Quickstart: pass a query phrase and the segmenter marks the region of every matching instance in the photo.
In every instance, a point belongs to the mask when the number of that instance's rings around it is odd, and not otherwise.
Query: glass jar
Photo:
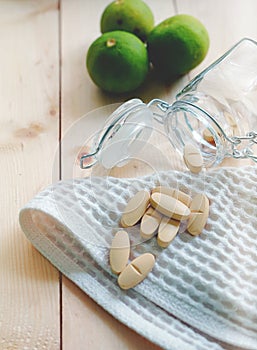
[[[187,143],[192,143],[199,147],[202,153],[205,166],[208,167],[219,164],[225,157],[244,158],[251,158],[256,159],[253,154],[252,147],[257,142],[257,134],[253,130],[257,131],[257,44],[253,40],[245,38],[240,41],[221,57],[193,79],[176,97],[176,101],[167,109],[164,124],[166,131],[171,143],[178,151],[183,152],[184,145]],[[204,136],[207,133],[212,142],[208,142]]]
[[[86,169],[99,162],[106,168],[110,168],[118,164],[123,165],[125,161],[133,156],[139,148],[146,144],[150,136],[154,119],[163,125],[166,134],[176,151],[183,154],[184,146],[189,143],[198,147],[202,154],[205,168],[217,165],[226,157],[241,158],[249,158],[257,162],[257,157],[254,153],[253,146],[257,144],[257,43],[250,39],[244,38],[192,80],[176,97],[176,101],[171,104],[156,98],[147,104],[138,99],[130,100],[117,109],[110,117],[96,138],[91,153],[81,156],[81,168]]]

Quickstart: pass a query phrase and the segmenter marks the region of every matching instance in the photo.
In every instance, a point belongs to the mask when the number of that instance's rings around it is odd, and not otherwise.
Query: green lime
[[[150,60],[162,79],[171,80],[181,75],[186,73],[199,64],[206,56],[209,46],[209,38],[207,30],[199,20],[189,15],[181,14],[169,18],[162,22],[153,29],[148,38],[148,50]]]
[[[101,32],[104,33],[111,31],[117,30],[121,30],[133,33],[137,36],[142,40],[145,41],[148,35],[154,26],[154,18],[151,10],[146,3],[141,0],[116,0],[108,5],[105,9],[102,15],[101,20]]]
[[[112,31],[104,34],[93,42],[88,50],[86,62],[88,72],[94,83],[104,90],[115,93],[121,93],[133,91],[143,83],[147,75],[149,66],[147,50],[142,41],[133,34],[123,31]]]

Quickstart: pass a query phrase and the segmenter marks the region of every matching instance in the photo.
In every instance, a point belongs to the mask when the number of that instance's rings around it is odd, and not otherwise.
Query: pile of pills
[[[209,213],[209,199],[203,194],[198,194],[192,198],[187,194],[179,190],[162,186],[152,188],[151,192],[144,190],[137,192],[128,202],[123,213],[120,221],[123,228],[134,226],[140,222],[140,235],[145,239],[149,239],[153,237],[157,234],[157,242],[160,247],[165,248],[169,245],[178,233],[181,221],[187,221],[187,230],[190,234],[195,236],[201,233],[207,221]],[[154,255],[150,253],[146,253],[139,256],[128,264],[130,253],[130,242],[128,233],[124,230],[119,230],[113,238],[110,250],[110,265],[113,272],[119,275],[118,280],[119,286],[123,289],[128,289],[134,287],[144,279],[153,268],[155,261]]]

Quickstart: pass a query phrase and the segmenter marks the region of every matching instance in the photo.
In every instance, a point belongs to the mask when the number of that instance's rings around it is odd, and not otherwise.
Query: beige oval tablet
[[[128,262],[130,251],[130,244],[129,237],[126,231],[122,230],[123,231],[118,231],[115,235],[112,241],[112,244],[110,250],[110,264],[111,268],[114,273],[119,274],[126,266]]]
[[[158,192],[161,193],[168,195],[176,199],[177,199],[187,206],[189,207],[190,203],[191,203],[192,199],[188,194],[184,193],[184,192],[174,188],[171,188],[163,186],[158,186],[153,189],[152,188],[152,193]]]
[[[237,122],[234,116],[226,111],[224,112],[224,116],[228,124],[232,127],[237,127],[237,125],[238,127]]]
[[[202,194],[197,194],[197,195],[193,197],[190,207],[191,212],[206,212],[206,210],[209,214],[209,200],[206,195],[201,193]]]
[[[188,218],[190,214],[190,210],[186,205],[172,197],[164,194],[162,193],[154,192],[156,193],[152,193],[150,200],[151,205],[157,210],[164,215],[165,215],[176,220],[181,220],[186,219]]]
[[[209,200],[205,194],[197,194],[193,199],[191,204],[190,206],[191,214],[187,224],[187,231],[191,234],[195,236],[200,234],[206,224],[209,214]]]
[[[200,151],[198,148],[191,144],[186,144],[184,148],[184,161],[189,170],[194,173],[198,173],[202,170],[203,164],[203,159]]]
[[[203,133],[203,137],[206,141],[210,143],[214,143],[214,139],[213,135],[210,130],[206,128],[207,129],[204,129]]]
[[[203,137],[206,141],[210,143],[215,144],[215,141],[213,135],[209,129],[207,128],[203,130]],[[220,129],[215,125],[216,124],[212,125],[213,130],[214,129],[218,136],[221,136],[222,134]]]
[[[224,113],[224,117],[225,117],[227,122],[230,126],[231,127],[232,135],[235,136],[240,134],[239,127],[239,126],[234,116],[231,114],[225,111]]]
[[[152,237],[156,232],[162,219],[162,216],[158,211],[151,207],[149,207],[142,218],[140,228],[140,233],[143,238],[148,239]]]
[[[238,126],[233,126],[231,127],[232,129],[232,134],[233,136],[240,135],[240,132]]]
[[[158,231],[157,241],[158,245],[164,248],[166,248],[171,242],[175,237],[177,234],[179,229],[180,223],[179,221],[172,219],[167,218],[169,217],[163,217],[163,218],[160,224]]]
[[[137,191],[136,195],[131,198],[127,204],[125,209],[122,215],[121,222],[122,227],[127,227],[135,225],[141,218],[144,214],[149,204],[150,195],[148,191],[143,190],[138,192]]]
[[[126,267],[121,273],[118,278],[118,282],[119,286],[123,289],[127,289],[135,287],[136,285],[145,279],[145,278],[153,268],[155,262],[155,258],[153,254],[147,253],[145,253],[135,259],[128,265]]]
[[[207,211],[205,212],[192,212],[189,219],[187,226],[187,231],[192,235],[196,236],[200,234],[206,224],[208,218],[208,214]]]

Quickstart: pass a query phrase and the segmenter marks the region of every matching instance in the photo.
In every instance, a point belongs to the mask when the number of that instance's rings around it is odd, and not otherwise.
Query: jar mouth
[[[226,151],[226,135],[222,128],[216,120],[205,110],[198,106],[186,101],[178,100],[171,105],[166,114],[164,122],[164,126],[169,139],[174,148],[182,155],[184,151],[185,144],[189,143],[197,147],[200,151],[202,155],[204,163],[204,167],[208,168],[220,164],[224,158]]]

